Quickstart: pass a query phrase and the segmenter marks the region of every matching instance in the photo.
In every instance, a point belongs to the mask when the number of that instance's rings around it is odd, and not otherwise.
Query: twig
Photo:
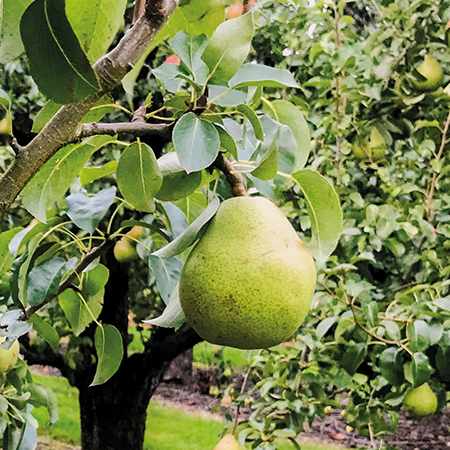
[[[106,240],[101,244],[93,249],[85,255],[78,265],[69,275],[64,281],[60,283],[58,290],[54,297],[55,298],[57,297],[66,290],[71,287],[76,278],[97,258],[102,254],[108,250],[114,244],[114,240]],[[25,321],[28,319],[45,304],[51,300],[47,300],[44,304],[30,306],[25,309],[20,317],[20,320]]]
[[[243,3],[243,9],[242,14],[246,14],[247,13],[251,10],[252,6],[252,1],[250,0],[244,0]]]
[[[245,187],[242,175],[240,173],[236,173],[234,168],[230,161],[226,158],[224,154],[220,152],[213,164],[217,168],[224,173],[226,179],[231,188],[231,192],[234,197],[247,196],[247,191]]]
[[[432,223],[434,219],[435,213],[432,208],[432,203],[436,187],[436,184],[438,176],[438,171],[437,173],[434,169],[431,182],[429,190],[425,200],[425,208],[427,212],[427,219],[429,223]],[[443,155],[447,137],[447,135],[450,125],[450,111],[449,111],[442,135],[440,147],[435,159],[438,164]]]

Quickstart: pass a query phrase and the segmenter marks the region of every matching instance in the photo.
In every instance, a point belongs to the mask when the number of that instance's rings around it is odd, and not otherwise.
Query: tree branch
[[[148,0],[144,14],[140,16],[133,27],[126,33],[113,50],[98,60],[93,67],[100,82],[101,90],[84,100],[70,105],[64,105],[33,140],[20,152],[7,170],[0,179],[0,216],[6,211],[14,200],[30,180],[53,155],[68,142],[72,142],[76,137],[82,119],[99,98],[113,89],[140,58],[178,5],[178,0]]]
[[[243,0],[243,12],[241,13],[245,14],[247,13],[251,10],[252,6],[252,0]]]
[[[144,123],[137,121],[134,122],[116,123],[90,123],[81,125],[79,133],[75,136],[74,141],[77,141],[81,139],[95,135],[110,135],[112,136],[117,135],[130,134],[137,138],[146,135],[154,135],[164,137],[170,139],[173,125],[173,123],[163,124]]]
[[[225,156],[223,153],[219,152],[219,154],[213,164],[217,168],[224,173],[226,179],[231,188],[231,192],[234,197],[242,196],[246,196],[247,194],[242,175],[240,173],[236,173],[234,168],[229,160]]]

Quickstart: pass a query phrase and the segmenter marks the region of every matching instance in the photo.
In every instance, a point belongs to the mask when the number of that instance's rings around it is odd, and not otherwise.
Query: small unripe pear
[[[369,161],[376,162],[384,158],[386,150],[386,146],[385,141],[383,137],[376,127],[377,126],[372,126],[370,134],[370,139],[362,144],[363,145],[355,144],[353,147],[353,155],[360,161]]]
[[[214,450],[240,450],[241,448],[233,434],[226,434],[219,442],[214,448]]]
[[[292,226],[277,206],[264,197],[237,197],[224,201],[203,235],[190,253],[182,272],[180,282],[180,303],[188,321],[197,333],[208,342],[244,349],[267,348],[288,340],[297,330],[309,311],[316,284],[316,271],[313,259]]]
[[[431,389],[427,382],[411,390],[406,396],[403,404],[409,416],[414,419],[419,420],[430,415],[434,414],[437,408],[437,398],[435,394]]]
[[[130,240],[123,238],[117,242],[114,247],[114,256],[118,262],[123,263],[129,262],[135,260],[138,256],[137,252],[134,246],[130,244]]]
[[[414,81],[414,86],[418,91],[423,92],[431,92],[437,90],[441,86],[443,79],[443,72],[441,66],[437,60],[433,57],[427,54],[426,54],[422,63],[416,68],[417,72],[425,78],[425,80],[418,80]]]

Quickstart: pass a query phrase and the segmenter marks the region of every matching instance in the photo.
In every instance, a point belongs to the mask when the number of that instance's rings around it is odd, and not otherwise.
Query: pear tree
[[[34,382],[27,364],[48,364],[57,367],[79,391],[83,450],[143,448],[147,405],[170,362],[182,352],[220,329],[221,310],[199,326],[189,302],[192,279],[198,291],[213,289],[200,307],[213,311],[212,301],[229,277],[236,284],[249,283],[233,293],[240,308],[259,308],[262,319],[250,334],[242,321],[232,330],[238,340],[227,345],[264,347],[289,339],[308,312],[315,285],[314,259],[323,264],[335,250],[342,227],[341,203],[329,179],[310,165],[311,137],[304,110],[290,101],[301,89],[291,71],[262,64],[251,57],[252,42],[255,32],[254,14],[260,6],[244,0],[242,15],[226,21],[227,0],[178,0],[122,1],[52,0],[3,0],[0,56],[5,84],[0,91],[0,102],[7,124],[3,130],[5,162],[0,182],[0,262],[2,289],[0,335],[6,339],[1,347],[16,349],[19,338],[23,355],[1,381],[14,389],[14,399],[0,394],[2,444],[9,450],[35,448],[37,426],[31,407],[46,405],[52,421],[57,419],[54,395]],[[24,137],[15,121],[18,109],[8,73],[23,60],[42,108],[34,115],[31,131]],[[302,217],[308,217],[312,232],[301,242],[302,227],[293,228],[273,203],[283,206],[283,192],[304,202]],[[222,280],[200,280],[197,271],[202,269],[202,243],[211,238]],[[143,352],[129,352],[129,314],[141,324],[146,323],[151,333],[142,332]],[[241,275],[267,267],[275,284],[258,294],[260,279]],[[156,65],[153,51],[159,46],[178,58]],[[256,232],[239,246],[241,268],[232,266],[240,236],[254,227]],[[290,310],[288,320],[269,325],[276,308]],[[296,283],[297,290],[283,285],[284,276]],[[274,336],[274,341],[254,338],[263,332]],[[230,212],[224,205],[235,205],[241,196],[240,207]],[[261,267],[244,261],[261,257]],[[120,245],[131,247],[132,255],[120,251]],[[283,98],[272,98],[273,91],[283,90]],[[255,204],[264,208],[255,215]],[[279,234],[272,244],[268,236]]]

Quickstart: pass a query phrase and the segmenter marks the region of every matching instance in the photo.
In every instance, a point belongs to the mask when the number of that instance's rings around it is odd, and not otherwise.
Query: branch
[[[213,164],[217,168],[224,173],[226,179],[231,188],[231,192],[234,197],[243,196],[247,195],[246,187],[245,187],[242,175],[240,173],[236,173],[234,168],[229,160],[225,157],[223,153],[219,152],[219,154]]]
[[[247,13],[251,10],[252,6],[252,0],[243,0],[243,10],[242,14],[246,14]]]
[[[137,121],[134,122],[116,123],[90,123],[81,125],[79,133],[74,137],[74,141],[77,141],[81,139],[95,135],[109,135],[113,136],[115,135],[130,134],[137,138],[146,135],[154,135],[164,137],[170,139],[172,130],[173,123],[163,124],[144,123]]]
[[[55,153],[69,142],[73,142],[76,137],[82,118],[99,99],[118,85],[126,74],[141,57],[178,5],[178,0],[148,0],[145,12],[136,22],[134,26],[126,33],[113,50],[98,60],[93,67],[100,82],[101,90],[84,100],[70,105],[64,105],[35,138],[19,153],[10,166],[0,179],[0,216],[8,209],[14,200],[31,179]]]
[[[64,281],[60,283],[59,287],[57,292],[53,298],[57,297],[63,292],[72,286],[77,277],[96,259],[109,249],[114,244],[114,240],[106,240],[99,246],[94,248],[89,252],[83,258],[78,265],[69,275]],[[31,316],[43,306],[48,303],[51,299],[42,304],[30,306],[25,309],[20,317],[20,320],[24,321],[28,320]]]

